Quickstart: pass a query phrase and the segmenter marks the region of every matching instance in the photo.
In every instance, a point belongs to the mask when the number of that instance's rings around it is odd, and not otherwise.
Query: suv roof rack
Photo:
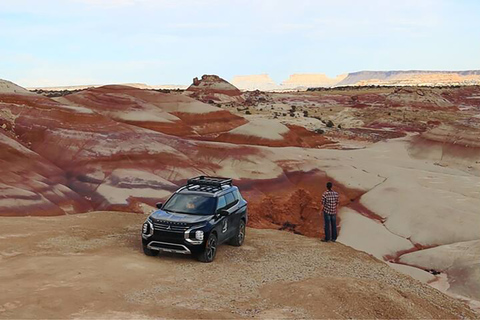
[[[223,187],[232,185],[232,179],[226,178],[217,177],[201,176],[197,176],[199,177],[192,178],[187,181],[187,185],[184,187],[188,190],[214,193],[219,191],[223,189]]]
[[[228,185],[232,186],[232,179],[230,178],[215,177],[205,176],[197,176],[199,177],[192,178],[187,181],[187,187],[195,185],[200,186],[209,187],[220,188],[223,186]]]

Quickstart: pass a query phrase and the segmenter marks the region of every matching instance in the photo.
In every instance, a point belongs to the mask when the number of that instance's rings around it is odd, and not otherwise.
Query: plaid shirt
[[[336,192],[332,190],[328,190],[323,193],[322,198],[322,203],[324,207],[324,214],[334,215],[337,214],[337,206],[339,203],[339,194]]]

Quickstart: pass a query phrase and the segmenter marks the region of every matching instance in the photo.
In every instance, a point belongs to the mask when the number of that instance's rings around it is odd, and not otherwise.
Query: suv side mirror
[[[229,214],[229,211],[224,209],[220,209],[219,211],[218,209],[218,214],[223,217],[226,216],[230,215]]]
[[[157,203],[156,204],[156,208],[161,209],[162,209],[163,203],[159,202]]]

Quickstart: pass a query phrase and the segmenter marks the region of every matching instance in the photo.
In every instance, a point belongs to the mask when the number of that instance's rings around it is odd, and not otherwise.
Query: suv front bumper
[[[180,242],[175,242],[152,237],[146,239],[142,237],[142,242],[143,246],[149,249],[158,251],[165,252],[175,253],[188,255],[189,254],[197,254],[201,252],[205,249],[205,244],[203,243],[196,245],[191,244],[186,241]]]
[[[181,232],[177,231],[175,232],[171,231],[159,230],[154,229],[151,222],[147,221],[146,223],[149,223],[148,233],[142,233],[142,242],[143,246],[151,250],[155,250],[183,254],[196,254],[202,252],[205,248],[205,240],[198,240],[193,237],[194,232],[202,229],[196,228],[190,228]]]

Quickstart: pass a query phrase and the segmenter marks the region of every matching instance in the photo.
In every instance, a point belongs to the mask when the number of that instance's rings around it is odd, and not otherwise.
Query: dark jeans
[[[325,236],[325,240],[329,241],[330,240],[337,240],[337,236],[336,215],[324,214],[324,224]]]

